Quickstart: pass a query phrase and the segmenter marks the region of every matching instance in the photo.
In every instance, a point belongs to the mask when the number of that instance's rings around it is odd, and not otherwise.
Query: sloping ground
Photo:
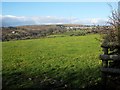
[[[63,37],[48,38],[40,39],[23,40],[4,42],[2,43],[3,57],[3,89],[14,88],[31,88],[50,89],[54,90],[69,89],[78,89],[82,88],[93,87],[97,86],[100,81],[100,72],[99,67],[100,69],[101,62],[98,58],[98,57],[101,52],[100,43],[95,39],[99,37],[99,35],[89,35],[85,36],[77,36],[69,37],[71,36]]]

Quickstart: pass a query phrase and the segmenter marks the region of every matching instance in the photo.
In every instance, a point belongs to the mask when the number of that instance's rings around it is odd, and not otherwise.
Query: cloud
[[[87,24],[91,24],[94,25],[92,24],[99,25],[106,25],[106,24],[108,20],[109,19],[103,18],[89,18],[82,21],[84,22],[82,23]]]
[[[81,19],[74,17],[67,17],[69,18],[63,17],[48,16],[35,16],[37,17],[33,16],[32,17],[20,16],[6,15],[1,16],[3,15],[0,15],[0,21],[2,21],[2,26],[12,26],[27,25],[33,25],[48,24],[87,24],[91,25],[95,24],[104,25],[107,20],[108,19],[99,18],[95,18]]]

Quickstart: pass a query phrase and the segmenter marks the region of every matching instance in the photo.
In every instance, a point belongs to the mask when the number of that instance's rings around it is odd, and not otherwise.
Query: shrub
[[[85,36],[86,34],[86,32],[81,32],[83,31],[79,32],[75,32],[70,34],[70,36]]]
[[[107,33],[103,38],[103,45],[113,45],[113,46],[115,45],[119,45],[120,47],[120,13],[115,10],[113,12],[112,10],[112,15],[113,16],[109,17],[109,22],[108,22],[110,25],[110,27]]]

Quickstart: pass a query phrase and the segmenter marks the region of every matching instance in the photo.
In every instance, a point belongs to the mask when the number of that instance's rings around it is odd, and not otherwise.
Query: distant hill
[[[70,31],[83,30],[87,32],[88,33],[96,33],[99,31],[97,30],[101,28],[99,27],[100,28],[93,26],[87,25],[71,24],[61,24],[57,25],[30,25],[22,26],[10,27],[12,26],[8,27],[4,27],[0,28],[0,35],[2,32],[2,36],[1,34],[2,37],[0,37],[1,40],[4,41],[14,40],[29,39],[34,38],[45,37],[49,35],[58,34],[64,33]],[[77,34],[80,35],[82,34]]]

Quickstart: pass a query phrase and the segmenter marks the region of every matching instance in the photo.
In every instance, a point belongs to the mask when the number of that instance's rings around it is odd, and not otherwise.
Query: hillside
[[[81,36],[75,37],[77,36],[69,37],[71,36],[65,37],[46,38],[42,39],[23,40],[4,42],[2,44],[3,55],[2,58],[3,58],[2,62],[3,68],[2,66],[3,72],[2,70],[3,80],[3,89],[29,88],[34,88],[32,89],[38,88],[42,90],[47,90],[45,89],[52,90],[78,90],[82,88],[87,88],[84,90],[94,90],[92,89],[98,87],[99,87],[99,83],[101,79],[100,76],[100,72],[99,67],[100,69],[101,62],[98,57],[98,56],[101,52],[100,46],[99,45],[99,41],[96,40],[96,38],[99,38],[99,35],[87,35],[85,36]]]
[[[74,36],[79,36],[91,33],[98,33],[102,31],[100,30],[104,30],[103,29],[102,25],[101,27],[84,25],[70,24],[64,24],[62,25],[32,25],[24,26],[8,27],[2,27],[0,31],[0,33],[2,29],[2,41],[18,40],[30,39],[37,38],[45,37],[50,35],[61,34],[68,32],[69,34],[69,32],[71,33],[70,36],[76,35]],[[73,33],[70,32],[75,32],[75,34]]]

